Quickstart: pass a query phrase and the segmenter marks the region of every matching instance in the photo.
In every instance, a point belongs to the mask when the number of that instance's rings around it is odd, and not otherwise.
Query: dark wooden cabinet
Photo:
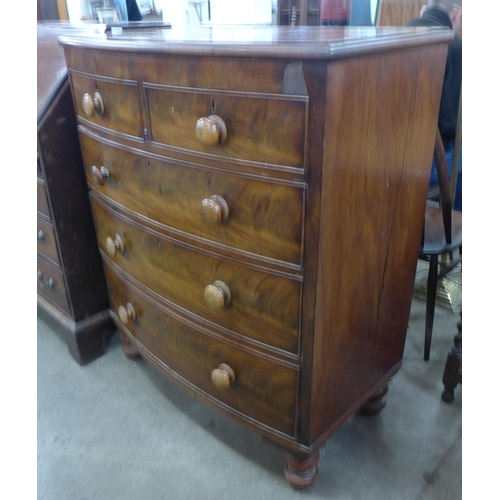
[[[374,414],[382,409],[389,382],[401,366],[417,262],[447,48],[452,30],[400,28],[374,29],[297,27],[252,28],[237,35],[233,28],[208,28],[178,36],[175,31],[138,30],[117,36],[62,36],[76,111],[83,161],[111,302],[111,314],[119,329],[127,356],[140,355],[193,396],[287,450],[285,476],[295,488],[305,488],[317,479],[319,448],[356,411]]]
[[[38,51],[37,168],[37,262],[38,314],[64,335],[71,353],[80,364],[86,364],[105,351],[107,341],[114,328],[109,313],[109,302],[102,264],[98,250],[78,138],[76,118],[62,49],[57,43],[57,37],[65,30],[57,24],[42,24],[38,24]]]

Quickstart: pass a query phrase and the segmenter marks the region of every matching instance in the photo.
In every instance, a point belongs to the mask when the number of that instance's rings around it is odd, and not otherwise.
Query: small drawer
[[[65,287],[62,273],[43,261],[42,259],[38,258],[37,261],[37,286],[38,292],[61,309],[71,314]]]
[[[233,159],[303,169],[305,159],[308,98],[303,96],[292,96],[174,87],[144,83],[150,120],[151,141],[175,148]]]
[[[37,178],[37,211],[42,214],[49,218],[50,218],[50,213],[47,196],[46,194],[44,180],[41,178]]]
[[[121,279],[112,269],[105,264],[105,270],[110,292],[111,310],[115,313],[119,328],[125,327],[142,348],[155,358],[158,365],[180,382],[195,387],[195,392],[214,401],[220,406],[224,405],[245,416],[290,436],[295,436],[295,418],[298,381],[298,368],[292,365],[284,364],[224,341],[192,326],[177,318],[163,306]],[[229,373],[223,365],[227,365],[235,377],[226,385],[225,373]]]
[[[98,243],[102,252],[107,255],[125,272],[139,282],[144,284],[178,308],[189,312],[236,336],[242,336],[267,345],[296,354],[298,350],[300,314],[301,281],[256,269],[221,259],[214,255],[201,252],[194,247],[179,244],[153,231],[142,228],[140,224],[122,216],[100,203],[95,195],[91,195],[91,203],[97,230]]]
[[[123,206],[184,233],[259,256],[287,263],[299,269],[302,262],[302,241],[304,220],[305,184],[297,182],[286,184],[227,173],[210,171],[177,162],[170,162],[147,158],[123,149],[99,142],[80,132],[85,169],[88,181],[95,189]]]
[[[95,124],[117,132],[143,139],[143,130],[137,82],[133,81],[94,77],[71,73],[71,79],[78,115]]]
[[[49,259],[60,266],[60,262],[57,247],[53,226],[45,222],[41,219],[37,217],[37,250],[45,255]]]

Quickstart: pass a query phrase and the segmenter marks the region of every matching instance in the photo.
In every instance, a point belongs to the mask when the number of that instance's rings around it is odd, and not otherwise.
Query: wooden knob
[[[98,184],[102,186],[104,185],[105,181],[106,178],[110,177],[110,172],[108,168],[103,166],[99,168],[95,166],[91,166],[91,172],[92,176],[97,183]]]
[[[217,280],[211,285],[206,286],[204,293],[204,297],[206,302],[210,307],[218,309],[230,303],[231,299],[231,293],[229,287],[222,281]]]
[[[227,137],[227,129],[223,120],[218,115],[209,115],[211,116],[201,118],[197,121],[195,129],[195,136],[198,141],[205,146],[212,146],[225,141]]]
[[[229,209],[228,205],[225,200],[221,196],[217,195],[213,195],[209,198],[202,199],[201,208],[201,216],[203,221],[209,224],[213,225],[225,222],[228,218],[229,214]]]
[[[220,364],[218,368],[213,370],[211,375],[212,381],[215,386],[220,389],[228,389],[235,381],[235,374],[232,368],[225,364]]]
[[[110,257],[114,257],[116,255],[117,251],[120,251],[123,255],[124,251],[124,245],[122,240],[120,236],[115,234],[115,238],[107,237],[106,242],[106,248],[107,252]]]
[[[104,105],[101,96],[97,90],[92,98],[89,93],[85,93],[82,99],[82,104],[83,110],[86,116],[90,117],[94,116],[96,112],[101,115],[105,114],[104,113]]]
[[[120,319],[121,322],[126,325],[130,322],[135,322],[136,318],[136,313],[134,308],[132,304],[128,303],[127,302],[126,306],[120,306],[118,310],[118,315]]]

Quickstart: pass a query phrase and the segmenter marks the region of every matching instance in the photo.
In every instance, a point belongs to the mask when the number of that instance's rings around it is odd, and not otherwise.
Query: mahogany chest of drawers
[[[37,295],[38,315],[63,335],[74,358],[81,364],[85,364],[104,353],[109,336],[115,329],[109,313],[109,303],[102,263],[98,250],[79,144],[76,119],[63,51],[57,40],[60,34],[75,29],[55,23],[39,23],[37,27],[38,36],[37,59],[37,147],[38,151],[37,172]]]
[[[423,220],[447,45],[453,34],[446,30],[349,28],[238,28],[206,28],[195,32],[124,30],[123,34],[94,37],[62,37],[78,121],[79,135],[95,224],[109,290],[112,314],[129,356],[140,355],[198,399],[286,449],[285,476],[295,488],[305,488],[316,480],[319,447],[353,412],[377,413],[383,406],[388,384],[401,365]]]

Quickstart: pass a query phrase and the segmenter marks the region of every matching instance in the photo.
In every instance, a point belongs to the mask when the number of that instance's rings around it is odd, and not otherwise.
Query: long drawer
[[[37,290],[46,298],[67,313],[71,314],[62,273],[51,266],[40,258],[37,258]]]
[[[143,283],[177,307],[206,320],[237,336],[242,336],[296,354],[298,350],[300,315],[301,281],[284,276],[276,275],[228,260],[222,260],[217,255],[198,251],[195,247],[183,245],[143,226],[138,222],[119,214],[98,195],[91,193],[91,203],[97,230],[98,243],[102,252],[108,254],[118,266],[135,279]]]
[[[109,265],[105,264],[105,270],[110,292],[111,306],[120,327],[133,337],[140,347],[153,357],[159,366],[176,378],[216,404],[230,408],[232,412],[238,412],[243,419],[253,420],[287,435],[294,436],[296,431],[296,411],[298,376],[298,368],[290,364],[281,363],[210,335],[181,320],[131,284],[122,279]],[[220,365],[227,365],[234,371],[234,378],[229,387],[222,389],[215,386],[212,381],[212,372],[220,369]]]
[[[210,171],[176,162],[145,157],[138,153],[93,139],[81,131],[80,136],[87,179],[93,188],[132,210],[182,232],[259,256],[291,264],[297,268],[301,266],[304,219],[305,185],[301,183],[281,183],[227,173]]]
[[[306,144],[306,130],[308,98],[303,96],[290,96],[254,93],[222,91],[150,84],[145,82],[144,86],[149,115],[151,140],[168,146],[200,153],[240,160],[300,168],[304,168]],[[202,138],[196,135],[201,132]]]

